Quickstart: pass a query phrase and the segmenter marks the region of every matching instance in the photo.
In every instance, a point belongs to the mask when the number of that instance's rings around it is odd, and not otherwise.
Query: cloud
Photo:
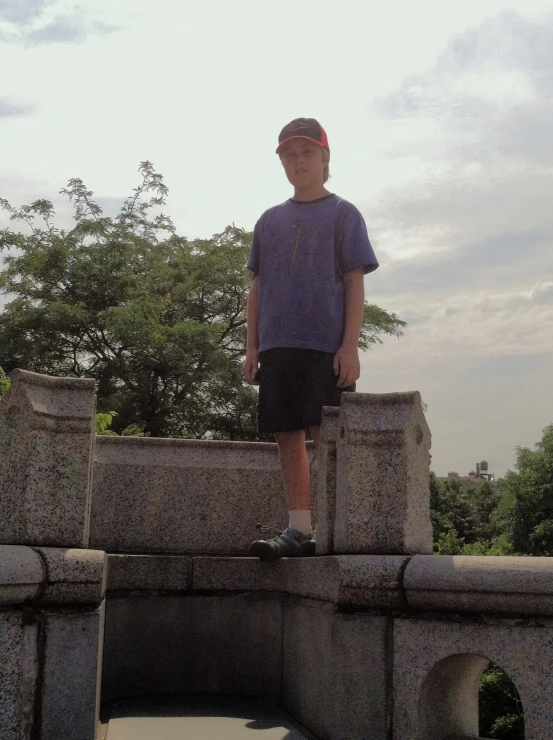
[[[0,0],[0,21],[8,22],[0,25],[0,41],[10,44],[22,46],[26,48],[50,44],[66,44],[82,42],[92,35],[105,35],[121,30],[121,26],[107,23],[100,18],[94,16],[87,10],[83,10],[62,0],[15,0]]]
[[[0,0],[0,17],[11,23],[20,24],[25,24],[37,18],[50,6],[55,4],[56,0]]]
[[[17,118],[26,117],[32,115],[37,107],[34,104],[26,103],[5,97],[0,97],[0,118]]]
[[[553,12],[537,20],[505,12],[479,26],[455,37],[428,72],[407,77],[398,90],[376,100],[375,109],[378,114],[392,120],[429,119],[437,126],[435,140],[417,148],[419,154],[427,158],[443,157],[451,161],[490,161],[497,155],[516,155],[540,166],[550,166],[553,162],[553,135],[550,100],[553,93]]]
[[[46,25],[26,34],[24,40],[26,46],[36,46],[44,44],[65,43],[76,43],[84,40],[91,35],[99,34],[104,35],[118,31],[122,27],[107,24],[97,20],[84,18],[76,14],[71,15],[59,16]]]

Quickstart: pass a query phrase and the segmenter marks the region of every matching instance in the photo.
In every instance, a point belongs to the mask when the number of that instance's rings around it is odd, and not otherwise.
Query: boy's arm
[[[358,348],[360,334],[364,313],[364,270],[362,268],[345,273],[343,278],[345,291],[345,328],[342,346],[347,347]]]
[[[254,274],[247,301],[247,351],[243,369],[246,382],[250,384],[259,384],[259,369],[258,365],[259,357],[259,345],[257,316],[258,302],[258,288],[259,278],[257,274]]]
[[[258,303],[258,292],[259,276],[255,275],[253,278],[251,287],[248,295],[247,306],[247,350],[258,350],[259,345],[257,315]]]
[[[344,276],[345,298],[345,327],[342,345],[334,356],[333,369],[335,375],[340,375],[336,385],[341,388],[350,387],[360,376],[360,366],[358,345],[364,312],[364,269],[360,269],[347,272]]]

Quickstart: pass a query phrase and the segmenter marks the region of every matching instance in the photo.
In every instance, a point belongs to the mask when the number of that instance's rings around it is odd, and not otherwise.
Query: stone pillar
[[[93,449],[95,437],[95,412],[94,383],[93,379],[58,378],[15,369],[12,375],[12,385],[0,404],[0,544],[28,544],[48,546],[86,547],[88,543]]]
[[[432,530],[430,518],[429,483],[430,445],[431,435],[422,410],[420,394],[416,392],[379,394],[344,393],[341,400],[339,437],[337,444],[336,508],[334,534],[334,552],[338,554],[432,554]]]
[[[318,452],[317,509],[317,541],[316,550],[317,554],[332,554],[334,550],[334,538],[336,491],[336,445],[340,428],[340,409],[336,407],[323,407],[322,421],[320,429],[320,448]]]

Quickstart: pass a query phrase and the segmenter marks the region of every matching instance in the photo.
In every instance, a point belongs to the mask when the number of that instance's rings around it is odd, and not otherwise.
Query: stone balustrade
[[[286,517],[277,447],[272,444],[95,437],[93,381],[50,378],[16,370],[11,390],[0,404],[0,738],[12,740],[94,740],[98,727],[98,678],[103,659],[101,700],[169,693],[210,693],[268,697],[277,701],[322,740],[474,740],[478,734],[477,692],[481,674],[491,660],[506,670],[515,683],[524,708],[526,740],[551,740],[553,731],[553,558],[444,557],[432,555],[428,484],[430,436],[417,394],[343,394],[341,408],[324,408],[320,450],[306,445],[313,469],[312,488],[318,523],[317,557],[265,563],[245,556],[257,522],[281,527]]]
[[[31,737],[45,740],[92,740],[97,732],[99,716],[99,694],[97,690],[101,667],[101,646],[103,637],[106,558],[103,552],[86,550],[0,545],[0,737],[4,740],[26,740]]]

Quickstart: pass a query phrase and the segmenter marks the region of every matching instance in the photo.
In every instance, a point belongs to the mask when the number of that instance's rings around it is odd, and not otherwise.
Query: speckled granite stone
[[[428,556],[419,555],[412,558],[405,571],[404,582],[408,605],[421,609],[438,609],[449,611],[493,612],[553,616],[553,557],[544,557]]]
[[[286,592],[300,596],[331,601],[340,606],[349,606],[383,608],[398,608],[406,605],[401,583],[403,570],[409,558],[400,556],[361,556],[338,556],[290,559],[283,563],[285,575]]]
[[[280,693],[282,642],[282,596],[273,594],[254,594],[250,593],[200,596],[167,595],[156,597],[148,595],[108,599],[104,651],[104,667],[102,683],[102,702],[109,702],[129,696],[139,696],[194,693],[247,696],[259,696],[276,699]]]
[[[98,437],[94,470],[90,547],[118,553],[165,553],[239,555],[246,554],[249,544],[261,535],[255,526],[258,521],[279,528],[286,525],[287,510],[276,444],[141,438]],[[313,443],[308,443],[309,457],[314,457]]]
[[[429,505],[430,432],[422,411],[420,395],[417,391],[408,393],[376,394],[349,393],[343,394],[340,410],[340,431],[337,447],[336,519],[334,537],[334,551],[338,554],[397,554],[432,553],[432,534]]]
[[[332,713],[330,725],[329,740],[388,740],[387,682],[389,678],[387,660],[388,622],[387,617],[364,614],[339,614],[334,614],[332,634],[332,671],[333,681],[331,699]]]
[[[388,740],[387,707],[387,656],[388,622],[387,617],[364,614],[341,614],[334,605],[311,599],[291,598],[284,605],[283,661],[283,706],[318,737],[327,740]]]
[[[42,675],[42,695],[40,709],[41,740],[93,740],[96,736],[99,720],[99,682],[101,670],[101,647],[103,639],[104,606],[88,611],[59,613],[46,611],[45,623],[44,665]]]
[[[320,431],[320,450],[318,456],[319,464],[317,492],[316,496],[317,502],[317,539],[316,550],[317,554],[332,554],[334,546],[334,537],[336,493],[336,446],[340,429],[340,407],[323,407],[322,420]]]
[[[46,577],[46,572],[40,556],[29,547],[21,546],[0,546],[0,604],[21,604],[36,598]]]
[[[523,704],[526,737],[535,740],[550,740],[552,735],[553,713],[553,620],[545,618],[539,620],[491,619],[487,622],[455,619],[419,619],[395,618],[393,627],[394,685],[394,740],[437,740],[449,735],[477,735],[478,721],[478,705],[477,701],[479,678],[489,660],[499,666],[512,678]]]
[[[333,717],[332,697],[335,679],[332,660],[332,635],[335,612],[334,605],[307,599],[289,598],[284,605],[282,648],[282,706],[294,717],[312,731],[317,737],[329,740],[329,730]]]
[[[106,554],[102,551],[92,550],[52,548],[33,548],[43,560],[47,575],[46,582],[40,596],[39,603],[64,604],[71,603],[100,604],[104,596],[105,588]]]
[[[191,586],[192,559],[182,556],[124,555],[113,555],[109,554],[108,560],[107,591],[169,591],[184,592]]]
[[[29,737],[33,719],[33,709],[38,668],[37,647],[37,624],[23,624],[23,613],[16,611],[0,613],[0,739],[5,740],[21,740]]]
[[[56,378],[16,369],[12,374],[12,385],[0,406],[0,544],[30,544],[50,546],[85,547],[87,543],[92,452],[95,430],[94,381],[90,379]]]
[[[193,562],[193,590],[234,591],[279,591],[290,594],[333,602],[340,605],[398,608],[406,605],[400,580],[408,557],[402,556],[330,556],[310,558],[290,558],[272,562],[264,562],[254,558],[240,558],[194,557]]]

